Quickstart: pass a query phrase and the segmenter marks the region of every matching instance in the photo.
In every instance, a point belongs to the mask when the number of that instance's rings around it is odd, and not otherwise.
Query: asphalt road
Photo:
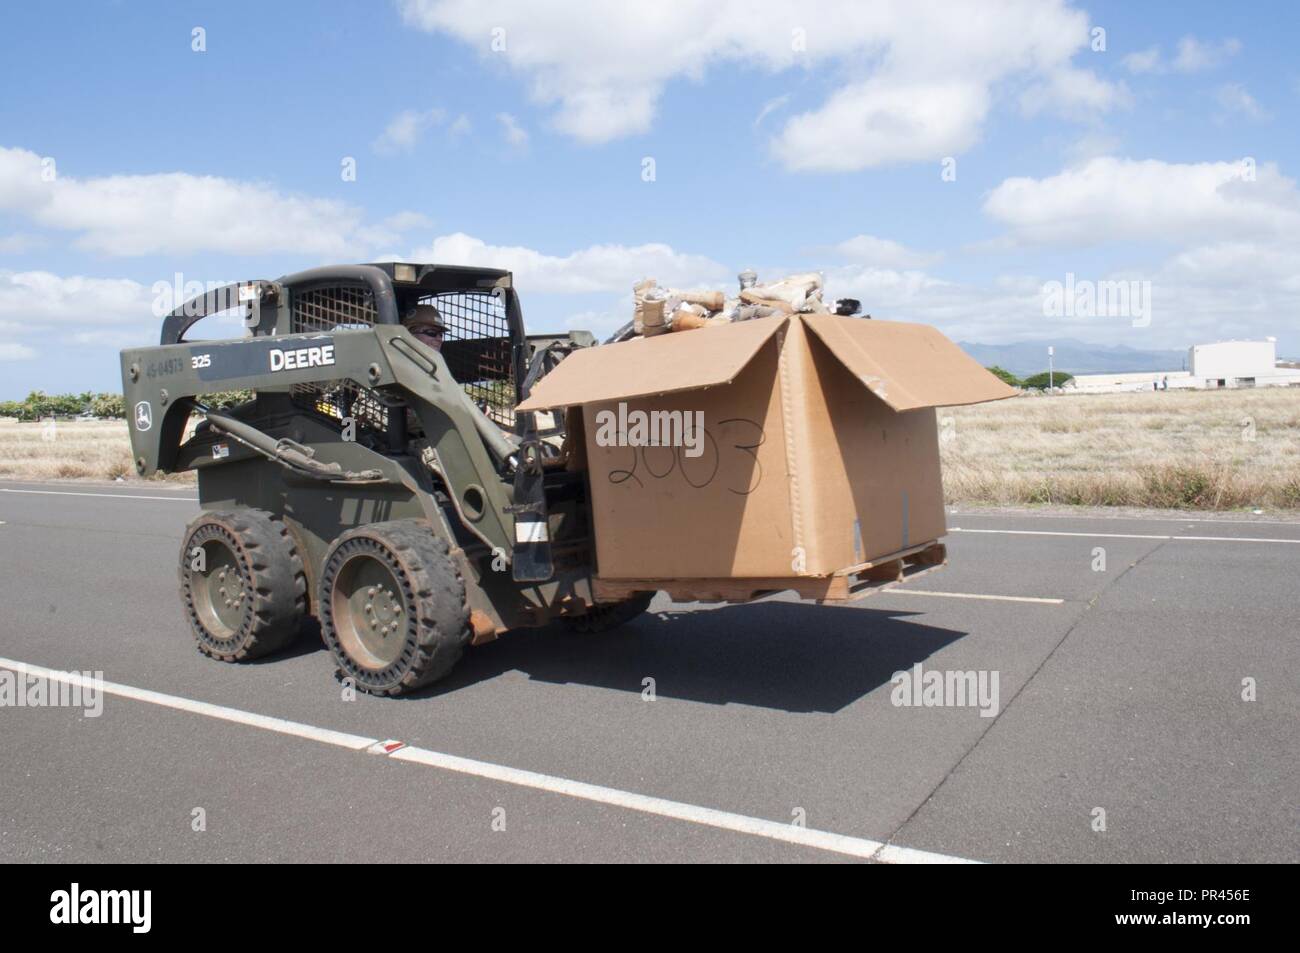
[[[182,527],[197,512],[192,490],[0,483],[0,669],[22,663],[63,671],[97,671],[123,689],[104,698],[99,718],[72,707],[0,707],[0,861],[833,861],[850,859],[1084,862],[1294,862],[1300,859],[1297,807],[1300,776],[1300,522],[1270,518],[1186,519],[1161,514],[1097,515],[960,511],[950,515],[950,566],[907,587],[954,596],[888,590],[846,607],[821,607],[778,596],[746,606],[704,607],[655,602],[652,613],[606,636],[576,636],[555,628],[517,633],[470,651],[449,679],[413,699],[344,698],[329,653],[313,639],[259,664],[220,665],[194,650],[177,602],[175,565]],[[920,663],[923,671],[997,673],[997,707],[899,707],[890,675]],[[358,748],[388,738],[407,744],[397,755],[368,754]],[[1243,679],[1255,679],[1256,700],[1242,700]]]

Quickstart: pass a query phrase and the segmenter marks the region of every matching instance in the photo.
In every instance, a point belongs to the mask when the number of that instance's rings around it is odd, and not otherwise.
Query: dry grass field
[[[135,479],[126,421],[61,421],[41,423],[20,423],[10,419],[0,419],[0,479],[21,480],[81,479],[95,480]],[[170,482],[193,482],[193,473],[165,477]]]
[[[1198,391],[1076,396],[1024,397],[971,407],[942,409],[938,412],[948,501],[961,504],[1070,504],[1226,510],[1239,508],[1300,509],[1300,389]],[[134,479],[125,422],[58,422],[51,433],[47,425],[0,420],[0,479]],[[194,479],[190,473],[165,478],[182,483]]]
[[[1249,507],[1300,508],[1300,389],[1266,388],[1255,390],[1142,392],[1126,394],[1020,397],[991,404],[939,410],[946,494],[951,502],[1010,504],[1037,503],[1223,510]]]

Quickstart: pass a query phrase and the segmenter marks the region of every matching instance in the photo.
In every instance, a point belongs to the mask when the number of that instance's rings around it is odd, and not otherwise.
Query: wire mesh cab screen
[[[345,287],[328,287],[294,292],[292,302],[291,333],[321,332],[334,330],[367,329],[375,325],[377,318],[377,312],[369,289]]]
[[[517,393],[510,328],[504,297],[487,292],[461,291],[438,293],[421,298],[419,303],[436,306],[447,329],[441,353],[453,377],[487,416],[504,429],[514,430]],[[291,395],[298,406],[335,420],[354,418],[360,431],[383,435],[390,430],[390,409],[403,404],[378,392],[345,380],[292,385]],[[358,287],[324,287],[293,292],[290,333],[323,332],[374,327],[378,312],[369,289]]]
[[[441,353],[453,377],[487,416],[504,429],[513,430],[515,426],[515,406],[517,402],[517,385],[514,372],[512,340],[504,296],[483,292],[470,291],[434,294],[420,299],[420,304],[435,305],[447,330]]]
[[[338,422],[351,418],[356,423],[357,436],[365,443],[371,443],[370,436],[382,440],[390,434],[392,425],[399,420],[404,403],[347,380],[332,380],[291,385],[290,392],[293,402],[301,408]],[[346,287],[326,287],[293,292],[290,333],[326,332],[337,330],[369,329],[377,322],[377,312],[369,289]]]

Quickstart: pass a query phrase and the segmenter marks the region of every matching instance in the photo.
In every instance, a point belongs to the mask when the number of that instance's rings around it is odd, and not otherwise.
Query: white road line
[[[968,859],[893,846],[878,841],[817,830],[621,790],[404,745],[386,756],[391,760],[408,762],[720,829],[852,856],[894,863],[979,863]],[[391,740],[387,742],[176,696],[105,681],[99,686],[104,693],[358,751],[375,753],[375,745],[393,745]],[[90,680],[75,672],[64,672],[0,657],[0,667],[61,683],[85,686]]]
[[[1027,597],[989,594],[961,593],[916,589],[887,587],[884,591],[893,593],[939,597],[1029,603],[1058,605],[1063,604],[1064,600],[1059,598]]]
[[[373,738],[367,738],[264,715],[111,682],[105,681],[98,686],[104,693],[284,734],[358,751],[363,751],[380,740]],[[56,682],[84,686],[95,682],[76,672],[65,672],[0,657],[0,667]]]
[[[974,529],[951,527],[948,532],[956,532],[980,534],[997,534],[1097,538],[1118,538],[1175,541],[1211,541],[1290,544],[1300,544],[1300,538],[1290,539],[1284,538],[1226,537],[1182,535],[1128,534],[1094,532],[1080,532],[1046,531],[1000,529]]]
[[[875,858],[879,862],[893,864],[923,864],[954,863],[981,863],[977,861],[962,860],[953,858],[946,855],[899,846],[887,843]]]
[[[1038,519],[1152,522],[1245,524],[1266,525],[1300,526],[1300,522],[1292,520],[1256,518],[1252,519],[1177,517],[1140,516],[1117,514],[1113,515],[1090,512],[1086,514],[1053,514],[1026,512],[986,513],[971,511],[950,510],[948,515],[960,515],[967,518],[988,519]]]
[[[18,489],[0,487],[0,492],[5,493],[73,496],[118,499],[147,500],[177,502],[198,502],[197,497],[152,496],[123,493],[99,493]]]
[[[874,858],[889,847],[878,841],[817,830],[616,789],[488,763],[413,747],[399,749],[389,757],[393,760],[406,761],[601,803],[721,829],[864,858]],[[975,863],[965,859],[917,851],[914,857],[898,858],[898,862],[920,863],[923,856],[930,863]]]

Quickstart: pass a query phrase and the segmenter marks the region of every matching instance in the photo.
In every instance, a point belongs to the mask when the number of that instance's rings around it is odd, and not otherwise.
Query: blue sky
[[[271,277],[324,262],[398,258],[490,264],[514,270],[530,327],[613,329],[630,315],[630,285],[648,274],[666,284],[730,288],[744,266],[772,280],[792,271],[822,270],[830,296],[857,296],[874,317],[931,322],[959,341],[1064,340],[1157,349],[1222,338],[1277,336],[1281,353],[1300,356],[1300,199],[1295,188],[1300,70],[1292,56],[1298,16],[1293,5],[982,3],[677,2],[611,4],[414,0],[397,3],[84,3],[7,6],[0,29],[0,400],[42,390],[116,389],[118,348],[156,340],[156,283]],[[1070,275],[1077,281],[1150,283],[1149,322],[1124,314],[1048,316],[1042,286]],[[345,158],[356,159],[355,182],[340,175]]]

